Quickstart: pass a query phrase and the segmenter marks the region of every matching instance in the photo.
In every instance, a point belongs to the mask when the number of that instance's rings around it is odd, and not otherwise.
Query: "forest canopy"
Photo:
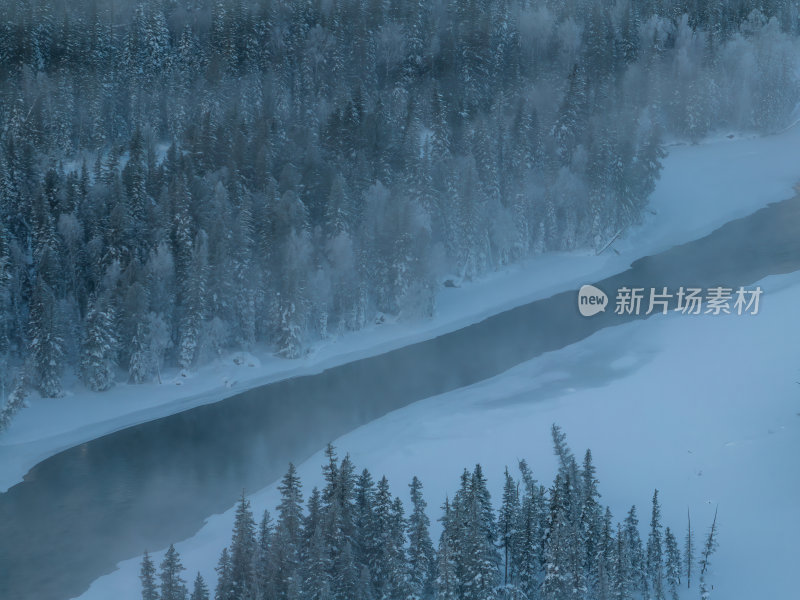
[[[0,423],[6,423],[30,386],[45,396],[60,396],[64,371],[73,368],[91,390],[107,390],[116,381],[149,382],[165,364],[189,369],[229,349],[265,344],[284,357],[299,357],[310,340],[361,328],[379,313],[419,319],[434,312],[436,291],[444,276],[468,279],[527,256],[550,251],[598,247],[640,219],[661,167],[664,140],[698,141],[716,131],[775,132],[786,126],[798,100],[797,59],[798,10],[790,0],[618,0],[614,2],[523,0],[286,0],[152,0],[124,2],[93,0],[9,0],[0,4],[0,379],[12,393]]]

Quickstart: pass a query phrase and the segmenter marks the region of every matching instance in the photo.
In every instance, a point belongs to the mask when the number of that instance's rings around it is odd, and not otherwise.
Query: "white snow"
[[[437,315],[423,322],[390,322],[315,344],[307,356],[294,362],[276,358],[263,348],[251,354],[232,353],[183,378],[176,370],[163,374],[162,384],[118,385],[112,391],[93,394],[73,379],[64,398],[55,400],[33,397],[0,439],[0,493],[19,481],[32,466],[59,451],[110,432],[210,402],[277,379],[314,372],[369,355],[373,355],[451,331],[513,307],[602,278],[626,268],[632,260],[702,236],[731,219],[748,214],[770,202],[791,197],[793,185],[800,179],[800,164],[796,159],[800,141],[800,127],[795,126],[778,135],[758,138],[725,138],[699,145],[671,147],[661,179],[651,201],[651,210],[642,223],[613,245],[599,258],[588,252],[548,254],[509,267],[458,288],[443,288],[438,297]],[[241,365],[233,362],[237,355],[245,356]]]
[[[551,483],[556,467],[548,431],[553,422],[561,425],[578,457],[586,447],[592,448],[604,501],[620,521],[632,502],[638,506],[643,535],[649,516],[649,503],[654,487],[660,490],[664,522],[682,539],[689,507],[699,544],[719,506],[719,549],[712,560],[713,597],[729,600],[788,600],[795,597],[795,542],[800,536],[800,473],[793,463],[800,452],[800,346],[785,331],[799,331],[800,273],[769,277],[759,283],[764,291],[759,315],[696,316],[673,314],[605,329],[581,342],[534,359],[483,383],[420,401],[367,424],[335,441],[340,454],[349,453],[359,468],[367,466],[376,478],[386,473],[394,493],[407,500],[407,485],[414,474],[422,479],[435,539],[440,502],[458,488],[460,470],[481,462],[495,500],[499,499],[503,468],[525,457],[541,482]],[[176,545],[191,581],[197,569],[214,586],[214,567],[221,548],[229,543],[234,509],[212,516],[197,535]],[[137,598],[140,558],[122,562],[116,572],[96,580],[80,600]],[[324,458],[321,451],[298,467],[306,492],[321,484]],[[279,495],[274,484],[249,497],[257,515],[267,507],[273,514]],[[685,597],[697,596],[697,584]],[[163,558],[161,552],[153,554],[156,564]]]

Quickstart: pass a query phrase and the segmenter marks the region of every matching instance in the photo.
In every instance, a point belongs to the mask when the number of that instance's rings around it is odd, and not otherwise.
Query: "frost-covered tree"
[[[716,524],[717,518],[717,510],[715,510],[714,518],[700,555],[699,568],[700,590],[701,600],[708,600],[711,590],[708,585],[707,580],[709,568],[711,564],[711,557],[717,547],[717,539],[718,533]]]
[[[422,496],[422,484],[416,476],[409,485],[413,510],[408,519],[408,529],[407,534],[409,543],[407,551],[408,555],[410,598],[421,600],[427,600],[433,597],[436,574],[435,554],[429,531],[430,522],[425,510],[427,505]]]
[[[159,575],[160,583],[160,592],[159,596],[160,600],[185,600],[188,596],[188,591],[182,578],[181,574],[184,569],[179,556],[173,545],[170,545],[160,566],[160,571]]]
[[[93,391],[103,391],[109,389],[114,383],[116,364],[117,341],[115,333],[115,315],[113,307],[105,298],[95,297],[90,302],[86,322],[86,328],[82,344],[82,351],[81,376],[86,386]]]
[[[658,490],[655,490],[652,501],[652,510],[650,526],[650,531],[647,543],[647,556],[646,569],[654,600],[663,600],[665,596],[664,583],[664,572],[663,549],[661,515],[661,509],[658,500]]]
[[[201,574],[198,572],[195,579],[193,583],[193,587],[191,595],[189,600],[209,600],[209,591],[207,586]]]
[[[147,551],[145,551],[142,561],[139,576],[142,588],[142,600],[159,600],[159,595],[156,580],[156,569]]]
[[[681,581],[682,565],[680,552],[676,538],[668,526],[665,530],[665,551],[666,557],[665,572],[665,576],[670,596],[674,600],[678,600],[679,596],[679,588]]]
[[[247,599],[255,598],[256,592],[256,528],[249,501],[242,493],[235,515],[233,532],[230,547],[230,590],[234,598]]]
[[[692,576],[695,557],[695,547],[693,533],[691,523],[691,517],[689,509],[687,509],[687,530],[685,538],[684,551],[684,564],[687,582],[687,587],[691,587]]]

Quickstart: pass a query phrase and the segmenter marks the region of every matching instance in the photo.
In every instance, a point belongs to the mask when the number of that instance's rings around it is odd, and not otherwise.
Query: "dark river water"
[[[544,352],[551,351],[583,339],[599,329],[631,320],[608,311],[586,319],[577,312],[576,290],[571,290],[500,314],[454,332],[380,355],[339,366],[317,374],[277,382],[210,404],[117,432],[61,452],[35,466],[22,482],[0,495],[0,600],[63,600],[79,594],[96,578],[113,570],[119,561],[191,536],[201,527],[205,518],[232,506],[243,489],[253,492],[281,477],[289,460],[299,463],[333,439],[392,410],[429,396],[484,380]],[[773,205],[724,226],[703,238],[634,262],[627,271],[595,283],[612,297],[619,287],[737,286],[750,284],[766,276],[800,270],[800,200],[796,198]],[[762,311],[768,301],[768,290],[762,298]]]

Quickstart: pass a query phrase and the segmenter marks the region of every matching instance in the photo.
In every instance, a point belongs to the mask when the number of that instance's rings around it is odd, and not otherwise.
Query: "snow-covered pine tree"
[[[409,544],[407,553],[408,557],[410,599],[419,600],[429,600],[433,598],[436,575],[435,553],[429,532],[430,521],[424,510],[427,505],[422,495],[422,483],[415,475],[409,485],[413,510],[408,519],[408,536]]]
[[[595,475],[596,469],[593,464],[591,451],[587,449],[585,453],[580,475],[581,479],[581,492],[580,525],[582,540],[586,552],[584,565],[590,576],[596,571],[598,553],[602,552],[601,543],[603,520],[599,500],[598,481]]]
[[[274,597],[273,576],[274,567],[272,554],[273,550],[273,528],[269,511],[265,510],[259,525],[256,555],[255,574],[257,588],[258,598],[270,598]]]
[[[172,544],[171,544],[166,553],[163,561],[160,566],[161,571],[159,575],[160,583],[160,600],[187,600],[188,592],[181,574],[184,569],[178,553]]]
[[[215,600],[237,600],[232,592],[232,568],[231,559],[227,546],[222,551],[215,570],[217,574],[217,582],[215,590]]]
[[[281,305],[279,317],[277,347],[279,355],[285,358],[297,358],[301,355],[303,350],[302,329],[298,319],[298,312],[294,302],[290,301]]]
[[[512,559],[516,554],[515,544],[518,538],[516,527],[519,521],[519,511],[520,507],[518,485],[510,475],[507,466],[504,473],[504,482],[502,502],[499,514],[498,524],[500,547],[503,552],[504,582],[506,586],[517,579]]]
[[[631,582],[629,567],[629,549],[626,542],[626,537],[620,523],[618,522],[616,536],[616,551],[614,557],[614,561],[612,587],[612,596],[614,600],[625,600],[630,598]]]
[[[544,574],[541,591],[544,600],[566,600],[570,599],[569,562],[568,558],[569,544],[577,542],[569,537],[568,509],[567,502],[567,486],[562,473],[558,473],[549,494],[549,512],[544,532],[545,540],[545,545],[543,557],[543,566]]]
[[[665,542],[666,556],[665,573],[667,585],[670,594],[671,600],[678,600],[679,596],[679,588],[682,569],[680,552],[676,538],[668,526],[665,530]]]
[[[86,319],[86,327],[82,344],[81,376],[85,386],[94,391],[103,391],[108,389],[113,385],[116,366],[116,352],[117,340],[114,332],[115,314],[113,307],[107,297],[95,296],[90,302]]]
[[[628,589],[632,591],[638,591],[643,597],[647,597],[649,591],[647,579],[647,570],[646,559],[638,527],[639,523],[635,504],[631,508],[625,520],[624,527],[625,544],[627,551],[627,559],[626,569],[628,576]]]
[[[316,523],[309,523],[309,529],[314,528],[307,533],[311,536],[304,552],[302,566],[298,573],[302,573],[302,586],[303,596],[316,600],[330,600],[333,596],[331,588],[330,572],[330,558],[322,522],[317,519]],[[291,591],[285,597],[292,598]]]
[[[387,478],[383,476],[378,482],[375,497],[374,522],[375,551],[371,557],[369,563],[370,571],[373,577],[373,586],[378,597],[395,597],[402,588],[404,551],[404,521],[402,513],[402,505],[397,506],[392,498]],[[398,507],[401,512],[397,512]]]
[[[647,559],[646,566],[649,583],[651,587],[654,600],[664,600],[664,585],[663,578],[664,574],[661,514],[661,509],[658,500],[658,490],[655,490],[652,501],[652,510],[650,526],[650,531],[647,543]]]
[[[708,586],[707,582],[708,570],[711,563],[710,559],[717,547],[717,535],[718,535],[716,523],[717,519],[717,510],[715,510],[714,518],[702,550],[699,563],[700,573],[700,590],[701,600],[708,600],[711,590]]]
[[[52,290],[43,277],[38,276],[34,282],[30,305],[29,334],[28,352],[30,357],[33,371],[32,378],[43,397],[59,397],[63,394],[61,382],[61,374],[64,358],[64,343],[57,311],[56,300]]]
[[[374,482],[370,473],[367,469],[363,469],[361,475],[357,478],[354,491],[354,521],[358,524],[354,544],[355,560],[361,567],[362,573],[371,577],[369,570],[369,557],[374,550],[376,542],[374,532],[374,497],[375,491]]]
[[[209,591],[207,586],[201,574],[198,572],[194,581],[193,586],[193,590],[190,597],[190,600],[209,600]]]
[[[302,499],[302,486],[294,465],[290,463],[289,467],[278,488],[281,496],[273,543],[273,555],[275,574],[275,591],[279,599],[285,599],[289,597],[290,590],[299,585],[300,574],[299,570],[302,542],[302,526],[303,522]]]
[[[197,235],[191,248],[191,254],[188,271],[184,276],[182,296],[182,314],[180,322],[179,363],[183,369],[188,369],[194,363],[200,344],[201,327],[205,319],[206,289],[208,265],[208,252],[207,235],[202,229]]]
[[[442,526],[437,555],[437,565],[436,596],[437,600],[455,600],[460,597],[460,591],[461,585],[458,574],[457,561],[458,557],[455,537],[456,521],[456,514],[447,498],[442,508],[443,515],[440,519]]]
[[[4,406],[0,407],[0,434],[9,427],[11,420],[26,404],[27,393],[24,382],[23,370],[21,369],[15,377],[11,391],[6,397]]]
[[[128,372],[130,382],[138,384],[147,380],[151,373],[153,368],[153,360],[152,353],[147,343],[147,333],[145,324],[139,323],[137,326],[136,332],[131,343],[131,353]]]
[[[141,565],[140,574],[139,576],[142,588],[142,600],[159,600],[159,595],[155,579],[156,573],[156,569],[147,551],[145,551]]]
[[[520,460],[519,465],[524,489],[518,515],[518,522],[516,527],[517,539],[513,546],[514,552],[512,556],[515,565],[513,571],[519,575],[519,587],[526,596],[533,597],[537,592],[542,581],[542,576],[545,510],[544,505],[545,490],[534,478],[525,460]]]
[[[256,551],[256,543],[255,524],[249,502],[243,492],[236,510],[233,533],[230,548],[231,570],[231,592],[235,598],[245,600],[254,599],[256,590],[256,575],[255,571]]]
[[[611,600],[613,596],[613,578],[615,551],[614,534],[612,530],[612,517],[610,509],[606,508],[600,531],[599,542],[593,564],[593,570],[588,573],[590,583],[589,587],[592,591],[593,596],[599,600]]]

